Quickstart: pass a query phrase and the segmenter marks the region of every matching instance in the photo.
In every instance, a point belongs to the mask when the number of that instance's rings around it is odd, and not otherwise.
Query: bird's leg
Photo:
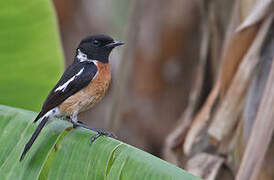
[[[80,121],[77,120],[77,115],[75,112],[73,115],[72,113],[71,119],[72,125],[73,123],[73,128],[75,128],[79,126],[84,128],[87,129],[97,132],[97,134],[91,137],[89,141],[89,144],[92,144],[95,140],[101,136],[105,136],[115,138],[116,138],[118,137],[111,132],[106,131],[92,127],[90,127],[84,123]]]
[[[79,126],[74,123],[77,122],[78,122],[78,118],[77,117],[78,113],[76,112],[75,112],[70,116],[70,120],[73,125],[73,128],[75,128]]]

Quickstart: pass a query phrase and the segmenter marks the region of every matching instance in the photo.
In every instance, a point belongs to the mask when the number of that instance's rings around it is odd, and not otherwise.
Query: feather
[[[35,123],[40,119],[42,115],[41,116],[41,111],[37,116],[33,122],[34,123]]]
[[[41,118],[44,115],[49,111],[54,108],[58,106],[68,98],[82,89],[88,85],[94,78],[95,77],[98,70],[96,64],[93,62],[80,62],[76,60],[64,73],[59,81],[51,91],[48,96],[43,105],[41,112],[39,114]],[[39,118],[34,121],[36,122]]]
[[[49,116],[45,116],[40,123],[37,128],[28,142],[25,146],[24,150],[20,158],[20,161],[22,161],[26,154],[29,150],[40,133],[42,129],[45,125],[47,122],[49,118]]]

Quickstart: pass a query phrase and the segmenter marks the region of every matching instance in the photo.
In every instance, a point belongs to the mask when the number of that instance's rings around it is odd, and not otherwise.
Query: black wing
[[[43,105],[41,111],[38,115],[34,121],[35,122],[50,110],[58,106],[63,102],[69,97],[88,85],[92,80],[95,76],[97,72],[97,68],[95,64],[92,62],[80,62],[76,61],[71,65],[70,65],[64,73],[59,81],[51,91],[48,96]]]

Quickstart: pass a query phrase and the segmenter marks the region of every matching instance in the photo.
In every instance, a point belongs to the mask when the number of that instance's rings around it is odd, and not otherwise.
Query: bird
[[[47,122],[55,117],[71,122],[74,128],[81,127],[92,130],[98,133],[90,138],[90,144],[98,138],[103,135],[111,137],[116,137],[113,133],[87,126],[87,125],[77,119],[78,114],[91,108],[103,98],[109,86],[111,79],[111,72],[109,62],[109,57],[112,50],[116,47],[125,44],[121,41],[116,41],[108,35],[104,34],[97,34],[93,35],[89,35],[82,40],[76,49],[74,60],[73,62],[65,71],[58,82],[50,92],[43,104],[41,110],[33,122],[37,122],[40,118],[41,121],[29,140],[25,146],[20,158],[20,162],[22,161]]]

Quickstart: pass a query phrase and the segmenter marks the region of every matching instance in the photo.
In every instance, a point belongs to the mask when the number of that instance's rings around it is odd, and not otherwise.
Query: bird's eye
[[[97,40],[95,40],[91,43],[95,46],[100,46],[100,42]]]

